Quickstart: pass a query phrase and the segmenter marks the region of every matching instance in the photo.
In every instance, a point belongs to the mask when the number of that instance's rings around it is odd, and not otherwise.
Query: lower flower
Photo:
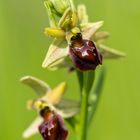
[[[39,127],[39,131],[41,134],[44,140],[66,140],[67,136],[68,136],[68,132],[66,128],[65,127],[63,118],[59,115],[53,111],[52,111],[47,107],[44,108],[44,109],[40,111],[40,113],[44,120]]]

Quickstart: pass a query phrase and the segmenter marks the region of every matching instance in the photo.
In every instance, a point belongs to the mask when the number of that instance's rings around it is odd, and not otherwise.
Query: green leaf
[[[98,105],[100,99],[101,93],[103,87],[105,76],[105,71],[106,70],[102,69],[98,77],[97,84],[96,82],[95,89],[94,87],[92,91],[91,89],[91,95],[90,93],[91,97],[90,95],[91,102],[90,100],[91,104],[89,109],[88,124],[90,124],[92,120]]]
[[[36,93],[41,96],[46,94],[47,92],[51,90],[49,86],[43,81],[36,78],[32,76],[25,76],[21,78],[20,81],[25,84],[32,88],[34,90],[35,90]]]

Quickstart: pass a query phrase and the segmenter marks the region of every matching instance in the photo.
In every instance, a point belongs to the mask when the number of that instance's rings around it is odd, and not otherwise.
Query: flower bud
[[[39,125],[39,130],[44,140],[66,140],[68,133],[67,129],[65,128],[64,121],[61,116],[60,116],[53,111],[50,110],[49,107],[46,107],[40,111],[40,115],[42,116],[44,120],[40,126]]]
[[[100,52],[96,49],[95,45],[92,41],[88,40],[83,40],[82,38],[82,34],[80,33],[75,34],[77,35],[72,36],[70,42],[69,53],[73,63],[75,66],[77,68],[82,71],[92,70],[96,70],[94,69],[100,64],[102,64],[102,56]]]
[[[50,0],[48,1],[52,9],[52,13],[53,12],[57,15],[61,15],[62,16],[64,12],[70,5],[68,0]]]

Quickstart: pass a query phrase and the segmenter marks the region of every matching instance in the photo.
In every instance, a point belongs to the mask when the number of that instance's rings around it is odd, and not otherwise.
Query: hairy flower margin
[[[103,59],[109,58],[114,59],[120,58],[125,56],[125,54],[121,52],[114,49],[112,49],[104,45],[104,41],[109,37],[109,33],[108,32],[100,31],[99,30],[103,25],[103,21],[93,22],[89,22],[88,17],[86,10],[86,6],[84,5],[78,5],[77,9],[76,7],[75,9],[73,2],[68,0],[62,0],[62,1],[67,3],[67,6],[62,6],[60,1],[59,3],[58,0],[49,0],[49,1],[53,7],[48,4],[48,1],[45,1],[45,5],[47,9],[48,12],[49,10],[48,16],[50,20],[50,27],[46,27],[44,31],[45,34],[54,38],[54,39],[49,48],[45,58],[42,65],[43,68],[47,68],[50,70],[57,70],[55,69],[66,67],[70,68],[75,65],[78,69],[83,70],[92,70],[93,68],[92,69],[86,68],[87,67],[81,69],[82,65],[79,67],[81,68],[77,67],[77,66],[73,60],[77,59],[71,55],[71,38],[77,34],[81,33],[82,35],[83,40],[93,40],[93,41],[100,56],[102,55]],[[60,9],[63,9],[61,13],[57,12],[58,9],[60,4]],[[55,16],[57,16],[57,21],[55,20]],[[74,62],[74,65],[73,64],[72,62]],[[72,61],[70,59],[71,57]],[[101,62],[98,63],[101,64]],[[50,17],[51,14],[51,19]]]

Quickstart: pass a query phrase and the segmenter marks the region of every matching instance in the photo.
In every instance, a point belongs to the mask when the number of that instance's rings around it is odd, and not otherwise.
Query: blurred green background
[[[73,97],[71,96],[78,97],[78,89],[77,80],[75,74],[69,74],[64,70],[60,70],[53,73],[41,68],[41,64],[48,48],[48,45],[52,40],[44,36],[43,31],[44,27],[48,25],[47,15],[42,0],[26,0],[22,1],[16,0],[0,0],[0,75],[0,140],[23,140],[21,135],[23,131],[30,123],[37,114],[26,110],[26,101],[31,98],[35,98],[36,96],[33,91],[21,84],[18,79],[25,75],[33,75],[48,82],[53,87],[61,81],[68,80],[69,88],[66,96]],[[139,57],[140,47],[140,27],[139,29],[140,21],[140,0],[95,0],[91,1],[77,0],[75,4],[82,3],[86,4],[91,21],[104,20],[105,22],[104,29],[110,32],[111,36],[107,43],[110,47],[118,49],[127,53],[127,57],[123,60],[117,61],[110,60],[104,61],[104,65],[106,65],[107,73],[101,99],[93,122],[89,134],[90,139],[97,140],[140,140],[140,79],[139,75],[140,69],[139,63],[140,59]],[[42,138],[38,135],[31,138],[30,140],[38,140]]]

